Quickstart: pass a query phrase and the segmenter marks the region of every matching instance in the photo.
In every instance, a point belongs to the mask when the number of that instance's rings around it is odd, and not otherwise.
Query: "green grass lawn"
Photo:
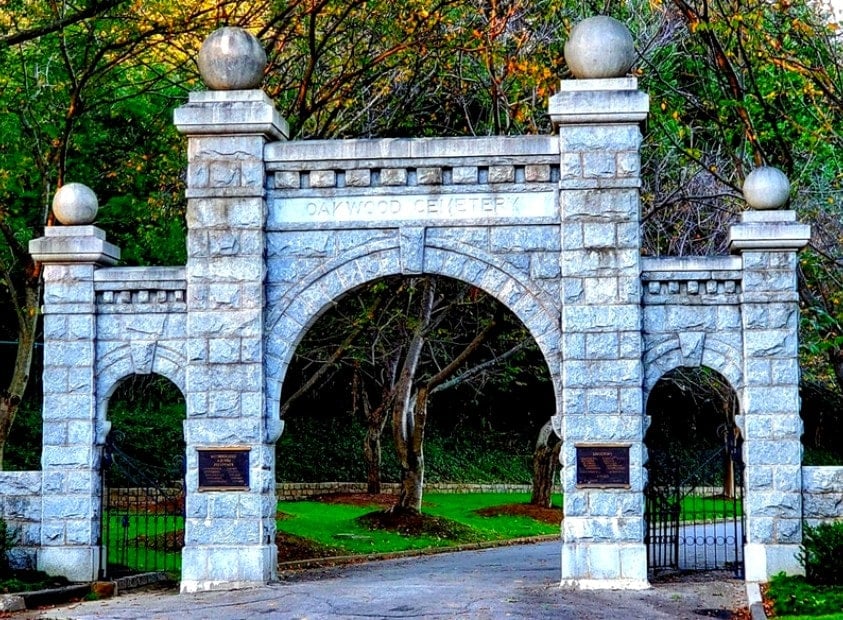
[[[821,616],[775,616],[777,620],[843,620],[843,611],[837,614],[824,614]]]
[[[795,620],[799,619],[824,620],[843,620],[843,586],[818,586],[807,583],[804,577],[779,574],[771,579],[767,589],[766,596],[774,602],[774,611],[777,619]]]
[[[475,511],[485,508],[517,503],[529,503],[529,494],[491,493],[456,494],[428,493],[424,497],[423,514],[452,520],[468,529],[455,538],[429,535],[408,535],[386,530],[371,530],[355,520],[362,515],[382,509],[376,505],[357,506],[309,501],[279,501],[278,510],[286,516],[277,520],[278,531],[310,540],[340,555],[383,553],[431,548],[451,547],[462,543],[500,541],[542,535],[559,535],[560,525],[544,523],[525,516],[480,516]],[[109,563],[123,565],[134,569],[178,571],[181,565],[181,555],[179,551],[167,552],[162,550],[164,538],[184,529],[183,518],[158,515],[130,515],[126,520],[121,514],[109,518]],[[708,518],[713,514],[726,514],[726,502],[721,499],[689,496],[683,499],[681,520]],[[150,548],[135,550],[137,538],[150,540]],[[561,495],[555,495],[554,506],[561,506]]]
[[[740,501],[728,500],[718,497],[710,497],[694,496],[693,495],[683,497],[681,507],[680,521],[692,521],[711,520],[727,518],[742,515],[742,505]]]
[[[527,517],[513,516],[486,517],[475,514],[478,509],[512,503],[525,503],[529,501],[529,494],[444,494],[430,493],[425,495],[423,514],[446,518],[471,528],[472,534],[468,540],[455,540],[426,536],[409,536],[382,530],[372,531],[357,523],[355,518],[380,509],[375,505],[364,507],[308,501],[279,502],[279,511],[290,516],[278,520],[278,530],[317,542],[346,554],[368,554],[453,546],[462,542],[494,541],[559,533],[559,525],[546,524]]]
[[[559,534],[559,524],[552,525],[521,516],[502,516],[486,517],[475,514],[475,510],[507,504],[529,502],[529,494],[441,494],[431,493],[426,495],[422,513],[451,520],[471,529],[456,539],[425,535],[412,536],[383,530],[371,530],[356,522],[357,517],[381,509],[376,505],[365,507],[309,501],[279,502],[278,510],[288,516],[277,520],[278,531],[307,539],[343,555],[380,553],[454,546],[461,543],[507,540],[546,534]],[[121,513],[108,518],[108,561],[110,565],[145,571],[158,570],[178,572],[181,566],[181,552],[165,550],[165,541],[172,545],[172,536],[183,531],[184,519],[169,515],[125,514]],[[554,498],[554,505],[561,506],[561,495]],[[139,539],[149,545],[137,545]]]

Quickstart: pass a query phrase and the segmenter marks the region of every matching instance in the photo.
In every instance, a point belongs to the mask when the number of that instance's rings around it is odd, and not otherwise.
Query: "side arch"
[[[184,397],[186,393],[185,371],[186,360],[182,351],[152,341],[141,343],[127,343],[119,345],[97,359],[96,368],[96,443],[103,446],[110,429],[110,424],[107,420],[108,402],[122,380],[132,375],[158,374],[173,382]]]
[[[678,333],[663,335],[660,339],[645,338],[645,352],[643,357],[644,371],[644,386],[643,401],[646,405],[650,393],[660,378],[672,370],[681,367],[707,367],[721,374],[729,383],[735,392],[739,394],[743,385],[742,352],[730,344],[713,336],[705,336],[689,341]]]
[[[558,358],[560,342],[560,313],[550,297],[509,265],[468,246],[441,242],[425,246],[422,272],[410,272],[402,269],[401,248],[393,242],[383,241],[349,253],[325,263],[322,269],[305,277],[299,285],[288,291],[268,313],[266,329],[266,380],[267,384],[266,415],[267,422],[277,420],[280,403],[281,387],[290,361],[296,348],[306,332],[327,309],[346,293],[370,281],[397,275],[432,275],[453,278],[478,287],[507,307],[525,326],[538,345],[547,364],[554,388],[558,413],[561,394]]]

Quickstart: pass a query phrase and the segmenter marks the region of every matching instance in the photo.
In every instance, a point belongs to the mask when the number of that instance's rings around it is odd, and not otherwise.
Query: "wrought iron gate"
[[[129,456],[119,446],[121,435],[112,431],[104,450],[102,472],[103,495],[101,538],[102,557],[100,565],[101,577],[111,577],[140,572],[160,571],[175,572],[181,569],[181,550],[184,544],[184,475],[183,460],[181,456],[172,463],[152,465]]]
[[[648,553],[648,568],[655,574],[665,571],[732,570],[736,577],[742,578],[744,574],[743,466],[735,429],[724,429],[722,446],[711,449],[684,453],[680,449],[666,450],[649,450],[649,479],[645,494],[646,501],[645,516],[647,527],[645,539]]]

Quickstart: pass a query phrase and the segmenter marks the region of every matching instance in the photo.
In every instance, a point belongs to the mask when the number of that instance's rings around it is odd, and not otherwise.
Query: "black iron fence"
[[[150,464],[128,455],[114,442],[110,441],[104,450],[102,471],[103,483],[101,577],[113,577],[132,573],[156,571],[178,572],[181,566],[181,550],[184,545],[184,491],[182,459],[170,464]]]
[[[722,446],[706,450],[684,452],[650,450],[645,516],[647,524],[646,541],[648,556],[648,567],[655,575],[667,571],[731,570],[736,577],[743,577],[744,563],[743,467],[739,447],[728,437]]]

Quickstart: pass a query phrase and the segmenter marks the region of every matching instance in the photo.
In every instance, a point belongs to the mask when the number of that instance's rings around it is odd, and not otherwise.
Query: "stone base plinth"
[[[800,550],[800,545],[794,544],[761,544],[753,543],[744,545],[745,578],[747,582],[767,582],[773,576],[781,572],[791,575],[804,575],[804,569],[798,561],[798,554]]]
[[[101,550],[100,546],[43,546],[38,553],[37,569],[54,576],[62,576],[73,582],[89,582],[94,581],[98,578]]]
[[[186,546],[182,552],[182,576],[180,589],[183,594],[202,591],[235,589],[263,585],[277,579],[277,546],[273,545],[264,545]]]
[[[647,556],[645,544],[603,542],[599,543],[565,542],[562,548],[562,587],[581,589],[645,589],[650,587],[647,578]]]

